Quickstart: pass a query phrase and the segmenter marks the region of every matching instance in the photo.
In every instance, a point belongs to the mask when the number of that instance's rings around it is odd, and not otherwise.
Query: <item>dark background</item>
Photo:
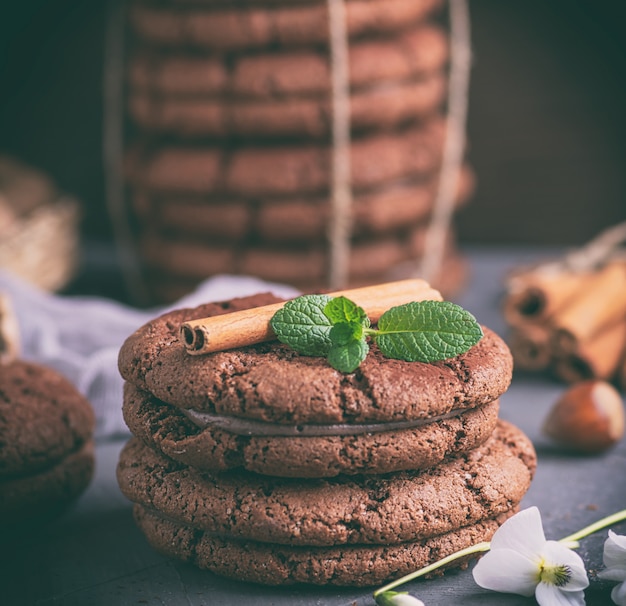
[[[626,218],[626,63],[623,22],[619,13],[624,1],[532,0],[508,3],[500,0],[472,0],[471,6],[474,61],[469,121],[470,155],[480,183],[475,198],[456,220],[462,244],[522,244],[573,245],[582,243],[603,229]],[[85,206],[83,228],[86,240],[110,240],[111,229],[105,207],[102,165],[102,92],[105,28],[108,3],[104,0],[31,0],[5,4],[0,17],[0,149],[50,173],[62,188],[76,195]]]

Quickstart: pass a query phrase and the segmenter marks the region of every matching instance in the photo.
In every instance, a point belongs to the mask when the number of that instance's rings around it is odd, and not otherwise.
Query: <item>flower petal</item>
[[[423,602],[417,598],[405,592],[386,591],[374,597],[375,601],[378,606],[425,606]]]
[[[617,534],[610,529],[608,532],[608,537],[604,544],[603,557],[604,563],[607,568],[616,567],[626,567],[626,536]]]
[[[531,507],[517,513],[506,521],[503,524],[495,533],[491,541],[491,551],[498,549],[507,548],[518,552],[524,555],[531,560],[535,560],[539,554],[546,540],[542,525],[541,517],[537,507]]]
[[[584,591],[571,591],[565,592],[554,585],[542,582],[537,585],[535,596],[539,606],[585,606]]]
[[[619,606],[626,606],[626,583],[622,582],[613,588],[611,594],[611,598],[613,602]]]
[[[481,558],[475,566],[472,572],[475,582],[483,588],[506,593],[513,593],[529,597],[533,595],[537,584],[539,571],[538,562],[533,562],[523,555],[514,550],[501,548],[495,551],[490,551]]]
[[[417,598],[413,596],[406,594],[401,594],[399,593],[392,597],[391,602],[392,606],[425,606],[423,602]]]
[[[542,556],[547,564],[556,566],[563,565],[569,567],[570,577],[566,584],[559,588],[565,591],[576,591],[584,589],[589,585],[589,581],[583,560],[578,554],[557,541],[547,541],[542,551]]]
[[[566,584],[558,589],[565,591],[578,591],[589,586],[589,580],[585,568],[585,564],[579,555],[558,541],[547,541],[541,554],[547,565],[558,566],[560,565],[568,567],[570,576]]]
[[[607,580],[616,581],[621,582],[626,581],[626,567],[622,567],[614,566],[598,572],[598,577]]]

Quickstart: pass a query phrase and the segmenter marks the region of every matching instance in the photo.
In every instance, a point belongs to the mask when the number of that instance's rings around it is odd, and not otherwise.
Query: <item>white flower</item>
[[[531,507],[518,513],[504,523],[493,536],[489,552],[481,558],[473,570],[473,576],[478,585],[486,589],[529,596],[535,595],[537,601],[540,606],[581,606],[585,604],[583,591],[589,584],[583,561],[580,556],[564,545],[556,541],[546,541],[540,515],[537,507]]]
[[[619,606],[626,606],[626,536],[617,534],[609,529],[607,538],[604,545],[603,557],[604,565],[607,567],[597,575],[601,578],[619,582],[619,584],[613,588],[611,595],[613,602]]]
[[[386,591],[376,596],[375,601],[378,606],[425,606],[421,600],[410,595],[406,592]]]

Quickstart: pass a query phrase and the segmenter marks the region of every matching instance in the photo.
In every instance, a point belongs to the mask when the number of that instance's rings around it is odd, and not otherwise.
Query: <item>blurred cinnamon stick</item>
[[[549,327],[544,324],[537,324],[529,323],[525,326],[519,326],[515,327],[510,336],[509,345],[515,361],[516,368],[533,371],[546,370],[552,361],[551,342],[551,333]]]
[[[590,271],[583,274],[568,272],[544,271],[539,269],[510,277],[508,284],[508,294],[504,302],[503,311],[506,321],[512,326],[521,326],[530,321],[535,322],[544,322],[569,301],[581,290],[584,280],[593,275]]]
[[[557,355],[554,364],[554,373],[563,380],[570,383],[594,378],[608,380],[615,378],[623,358],[626,347],[626,319],[616,324],[609,325],[588,340],[579,343],[576,350],[561,356]]]
[[[552,367],[556,375],[569,382],[592,378],[615,379],[621,373],[626,388],[626,247],[626,221],[607,229],[583,246],[569,252],[560,258],[519,270],[507,279],[503,313],[512,330],[509,342],[517,366],[531,370]]]
[[[557,355],[563,355],[577,351],[579,344],[588,341],[605,327],[615,324],[626,317],[626,262],[620,260],[609,263],[593,275],[583,280],[581,290],[577,297],[551,319],[554,327],[553,345]]]

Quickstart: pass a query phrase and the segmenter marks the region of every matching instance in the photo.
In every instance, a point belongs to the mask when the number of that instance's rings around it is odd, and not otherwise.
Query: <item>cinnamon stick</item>
[[[619,323],[609,325],[589,340],[578,344],[577,350],[564,356],[556,357],[554,365],[554,373],[563,380],[570,383],[594,378],[605,380],[611,380],[617,374],[626,346],[626,318]]]
[[[18,357],[20,352],[18,323],[8,296],[0,293],[0,364],[7,364]]]
[[[277,311],[284,306],[285,302],[255,308],[207,318],[194,320],[183,323],[180,330],[180,337],[188,353],[194,355],[203,354],[246,346],[274,339],[275,335],[270,327],[270,320]],[[392,307],[415,301],[430,300],[442,300],[441,294],[422,279],[407,279],[373,286],[337,291],[328,294],[332,297],[345,296],[363,308],[372,322],[376,322],[385,311]]]
[[[533,324],[529,323],[523,326],[517,327],[513,330],[509,339],[509,344],[514,360],[516,368],[535,371],[547,369],[552,360],[552,353],[550,341],[551,334],[548,326],[544,324]]]
[[[589,340],[605,327],[620,321],[626,316],[626,263],[622,261],[615,261],[609,263],[597,272],[582,280],[580,294],[551,319],[554,326],[553,346],[557,355],[563,356],[576,351],[579,344]]]
[[[583,287],[586,279],[591,276],[591,272],[578,273],[567,271],[547,271],[539,268],[510,278],[508,284],[508,292],[504,301],[503,310],[504,317],[511,326],[520,326],[529,321],[538,322],[544,322],[576,295]]]

